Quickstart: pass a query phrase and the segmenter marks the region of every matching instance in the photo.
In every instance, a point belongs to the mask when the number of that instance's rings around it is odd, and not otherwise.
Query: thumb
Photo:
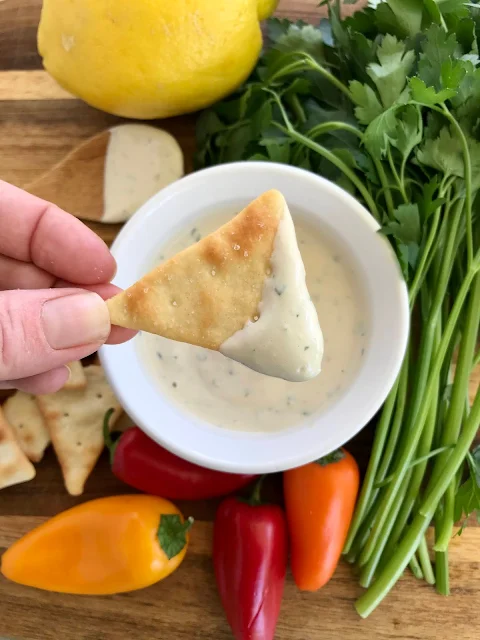
[[[107,339],[110,332],[110,321],[107,306],[98,294],[88,291],[73,289],[24,290],[6,291],[0,292],[0,380],[12,380],[32,376],[55,368],[93,353]]]

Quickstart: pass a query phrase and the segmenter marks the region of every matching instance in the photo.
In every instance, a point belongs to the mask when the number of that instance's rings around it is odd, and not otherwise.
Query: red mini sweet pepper
[[[226,616],[236,640],[273,640],[283,593],[287,563],[287,527],[284,512],[279,506],[260,503],[259,494],[261,481],[258,482],[251,500],[247,501],[234,497],[227,498],[221,504],[217,512],[214,527],[213,556],[216,581]]]
[[[105,442],[110,451],[110,459],[114,475],[127,484],[143,492],[174,500],[197,500],[226,495],[235,491],[248,484],[256,476],[225,473],[204,468],[184,460],[165,449],[156,443],[137,427],[133,427],[124,432],[117,440],[112,441],[109,431],[109,420],[112,412],[108,411],[105,416],[104,425],[104,436]]]

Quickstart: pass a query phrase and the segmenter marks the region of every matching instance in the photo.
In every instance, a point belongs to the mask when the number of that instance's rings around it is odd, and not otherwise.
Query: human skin
[[[51,393],[62,387],[70,375],[66,363],[88,356],[105,343],[116,344],[126,341],[134,335],[133,331],[111,326],[108,311],[104,301],[117,293],[119,289],[110,283],[116,272],[116,262],[104,242],[79,220],[59,208],[0,180],[0,389],[16,388],[31,393]]]

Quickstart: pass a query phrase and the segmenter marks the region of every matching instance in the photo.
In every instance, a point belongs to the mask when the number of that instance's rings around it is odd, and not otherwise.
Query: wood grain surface
[[[133,636],[140,640],[226,640],[231,638],[216,592],[211,563],[211,531],[217,500],[179,504],[185,514],[196,518],[190,551],[180,569],[165,581],[142,591],[110,597],[84,597],[59,595],[21,587],[0,578],[0,638],[25,640],[122,640]],[[479,637],[478,608],[480,601],[480,528],[472,526],[452,542],[451,551],[451,597],[442,598],[429,586],[407,574],[376,612],[366,621],[360,620],[353,608],[353,601],[361,592],[349,565],[342,563],[330,584],[318,594],[301,594],[288,579],[276,639],[281,640],[416,640],[441,640],[456,637],[472,640]],[[63,91],[43,70],[36,48],[36,33],[42,0],[0,0],[0,177],[21,187],[36,179],[81,141],[122,120],[95,110]],[[84,500],[130,491],[111,474],[106,454],[101,458],[81,498],[72,498],[66,494],[53,452],[49,450],[37,469],[37,477],[31,482],[4,490],[0,494],[0,552],[21,535],[48,517]],[[176,136],[185,153],[189,171],[194,147],[193,116],[163,120],[160,125]],[[314,22],[322,15],[317,0],[280,0],[278,15]],[[364,469],[367,461],[374,426],[370,425],[348,445]],[[279,476],[271,476],[266,486],[267,497],[277,500],[280,494]],[[119,227],[94,224],[93,228],[108,242],[112,241]],[[472,394],[478,383],[478,375],[472,382]]]

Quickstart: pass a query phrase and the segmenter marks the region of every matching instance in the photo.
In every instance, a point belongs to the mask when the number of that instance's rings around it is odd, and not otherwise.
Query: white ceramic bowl
[[[181,457],[204,466],[229,472],[258,473],[280,471],[307,463],[328,453],[348,441],[373,417],[385,399],[399,371],[406,346],[409,326],[408,295],[396,259],[387,241],[377,233],[378,225],[368,212],[351,196],[336,185],[307,171],[281,164],[245,162],[218,166],[192,174],[169,186],[150,199],[123,228],[113,245],[112,252],[118,262],[118,272],[114,282],[123,289],[132,284],[151,268],[153,258],[170,237],[210,210],[237,205],[238,210],[265,191],[276,187],[283,193],[292,211],[298,210],[320,223],[341,240],[362,279],[371,319],[370,340],[361,366],[346,393],[309,422],[274,433],[258,433],[233,431],[208,424],[186,412],[163,395],[140,360],[134,340],[119,346],[106,346],[101,349],[101,359],[111,385],[128,414],[153,439]]]

